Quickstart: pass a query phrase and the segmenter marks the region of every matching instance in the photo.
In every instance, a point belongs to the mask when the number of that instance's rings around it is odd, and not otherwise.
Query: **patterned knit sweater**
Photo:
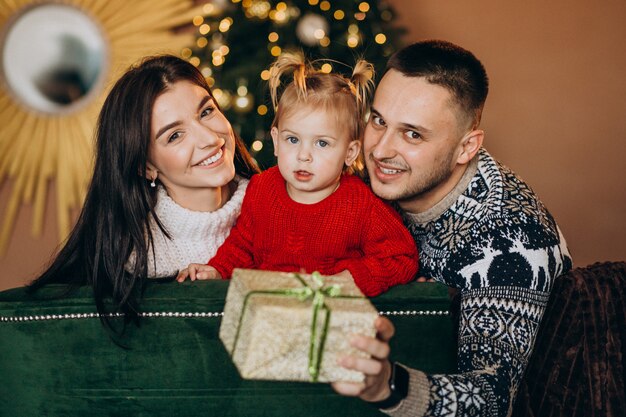
[[[229,201],[216,211],[210,212],[202,212],[186,209],[177,204],[167,193],[163,187],[159,187],[157,201],[154,211],[171,238],[165,236],[152,217],[150,226],[153,237],[155,257],[149,247],[148,260],[148,278],[171,276],[177,274],[178,270],[185,268],[191,263],[204,263],[214,256],[220,246],[229,234],[239,215],[248,183],[247,179],[236,177],[237,187]],[[131,270],[135,258],[133,253],[129,259],[126,269]]]
[[[404,220],[420,248],[421,274],[461,290],[461,309],[458,356],[458,375],[428,375],[411,369],[409,396],[396,409],[387,411],[390,415],[433,416],[504,416],[510,413],[517,387],[528,361],[554,279],[571,268],[572,262],[564,240],[553,218],[529,187],[513,173],[494,159],[482,148],[456,188],[442,201],[426,212],[418,214],[404,213]]]
[[[348,269],[362,293],[368,296],[380,294],[393,285],[405,283],[413,279],[417,271],[417,250],[411,236],[402,223],[400,216],[389,206],[376,197],[367,186],[356,176],[342,175],[337,191],[316,204],[303,204],[293,201],[287,193],[285,182],[276,166],[252,178],[243,202],[241,215],[231,233],[209,264],[217,269],[224,278],[229,278],[235,267],[292,272],[304,270],[309,273],[317,271],[325,275],[332,275]]]

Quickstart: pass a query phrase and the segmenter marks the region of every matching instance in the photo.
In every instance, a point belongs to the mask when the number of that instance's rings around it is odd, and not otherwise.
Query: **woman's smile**
[[[221,147],[217,152],[203,160],[197,164],[193,165],[195,166],[200,167],[212,167],[222,160],[223,154],[223,150]]]

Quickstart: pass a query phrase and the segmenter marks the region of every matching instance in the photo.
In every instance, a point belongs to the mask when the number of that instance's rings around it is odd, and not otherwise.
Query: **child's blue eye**
[[[290,136],[285,139],[290,143],[295,144],[299,143],[298,142],[298,138],[293,136]]]
[[[330,144],[327,141],[323,140],[319,140],[317,143],[319,144],[317,145],[323,148],[328,146]]]

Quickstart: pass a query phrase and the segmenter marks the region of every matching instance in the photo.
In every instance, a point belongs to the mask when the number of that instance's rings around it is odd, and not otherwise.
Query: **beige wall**
[[[604,260],[626,260],[626,170],[623,159],[626,154],[626,31],[626,3],[622,0],[591,2],[580,0],[529,0],[522,2],[491,0],[458,1],[444,0],[415,1],[389,0],[398,13],[400,23],[409,29],[407,41],[429,38],[447,39],[472,50],[483,62],[490,76],[491,86],[482,124],[486,132],[486,148],[528,182],[539,195],[558,221],[568,241],[576,266]]]
[[[626,51],[623,45],[626,40],[626,2],[619,0],[592,2],[580,0],[528,1],[476,0],[471,1],[433,0],[426,1],[388,0],[396,7],[400,23],[409,29],[407,41],[429,38],[447,39],[473,51],[485,64],[491,80],[491,90],[482,124],[487,133],[486,146],[490,152],[530,183],[557,219],[568,241],[577,266],[605,260],[626,260],[626,171],[622,159],[626,154]],[[20,284],[35,276],[56,246],[56,227],[54,201],[50,197],[43,238],[30,238],[30,209],[23,210],[18,219],[7,255],[0,260],[0,290]],[[0,195],[0,216],[4,213],[9,190],[5,184]]]

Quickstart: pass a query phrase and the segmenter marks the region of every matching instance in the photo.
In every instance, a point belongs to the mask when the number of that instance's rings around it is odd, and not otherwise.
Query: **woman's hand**
[[[378,317],[374,323],[378,335],[374,338],[358,335],[353,336],[350,341],[350,345],[372,356],[369,358],[364,358],[349,356],[339,358],[338,364],[346,368],[362,372],[366,375],[363,383],[344,382],[335,382],[331,384],[334,390],[340,394],[348,396],[358,396],[362,399],[370,402],[381,401],[389,397],[391,393],[388,384],[391,372],[391,365],[388,358],[390,351],[389,342],[395,331],[393,324],[386,318]]]
[[[215,268],[205,264],[194,264],[192,263],[186,268],[180,271],[176,279],[179,282],[183,282],[188,276],[191,281],[197,280],[218,279],[222,278],[218,271]]]

